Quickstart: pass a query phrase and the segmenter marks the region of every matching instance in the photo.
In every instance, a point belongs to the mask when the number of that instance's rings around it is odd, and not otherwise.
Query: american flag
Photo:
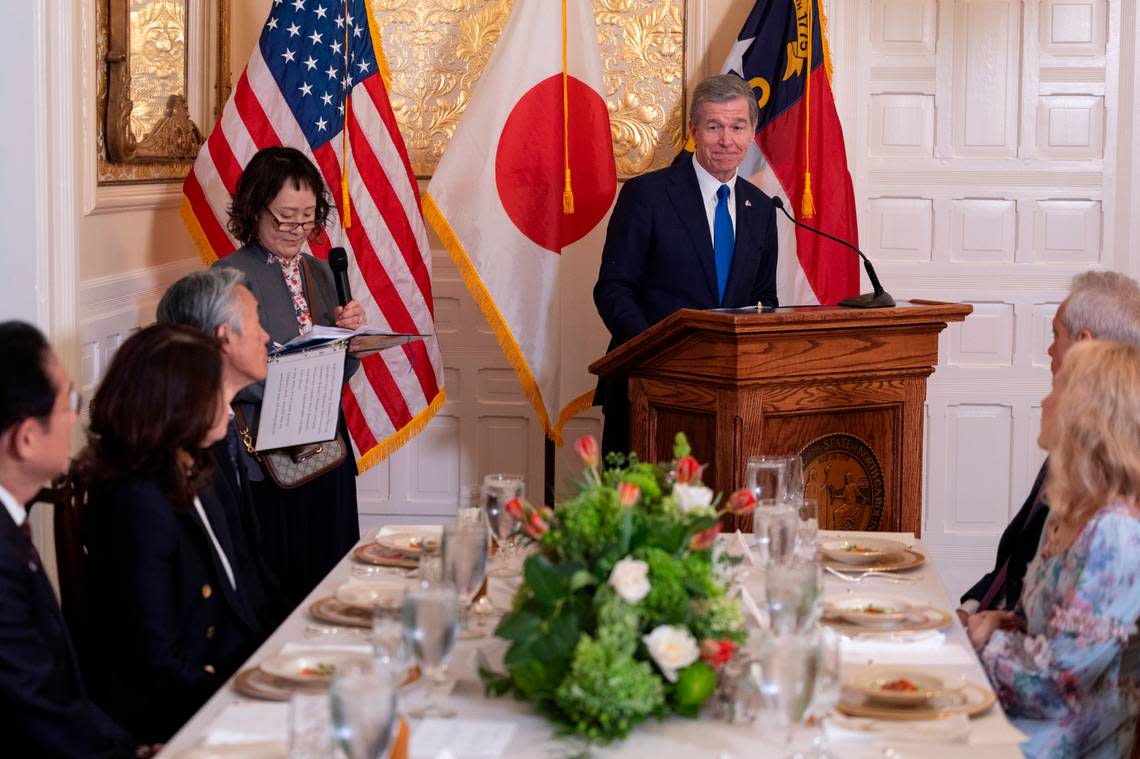
[[[370,325],[397,332],[433,335],[428,339],[367,357],[345,391],[342,405],[362,470],[384,459],[421,429],[444,402],[442,362],[434,332],[430,248],[421,212],[419,191],[389,99],[382,71],[386,70],[378,32],[365,0],[275,0],[257,46],[184,183],[183,218],[208,260],[227,255],[240,246],[225,230],[231,196],[244,166],[257,150],[282,144],[305,152],[322,173],[336,205],[326,232],[310,245],[312,254],[325,259],[331,246],[343,246],[349,253],[351,291],[367,312]],[[348,209],[341,184],[347,183]]]

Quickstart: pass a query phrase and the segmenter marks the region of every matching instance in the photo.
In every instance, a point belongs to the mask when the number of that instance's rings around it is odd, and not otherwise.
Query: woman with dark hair
[[[355,300],[338,307],[332,272],[327,262],[301,250],[320,234],[330,214],[328,194],[319,170],[297,149],[273,146],[254,154],[238,181],[231,207],[229,230],[244,246],[214,265],[239,269],[258,302],[261,325],[273,341],[283,344],[318,325],[355,329],[365,324],[364,310]],[[356,466],[351,451],[342,465],[296,488],[279,488],[247,450],[243,456],[261,529],[263,558],[294,605],[298,604],[359,539],[356,490]],[[239,393],[234,402],[250,431],[255,435],[264,385],[258,382]],[[350,357],[346,363],[345,382],[360,364]],[[349,441],[342,413],[338,426],[341,439]]]
[[[227,556],[228,532],[223,518],[209,518],[196,494],[209,475],[209,446],[224,436],[228,417],[222,386],[222,357],[216,340],[190,328],[157,324],[134,334],[119,348],[92,403],[88,442],[79,460],[81,478],[90,495],[86,516],[90,611],[105,621],[91,626],[89,646],[84,650],[85,669],[95,701],[142,742],[167,741],[252,652],[260,631],[241,596],[241,582]]]

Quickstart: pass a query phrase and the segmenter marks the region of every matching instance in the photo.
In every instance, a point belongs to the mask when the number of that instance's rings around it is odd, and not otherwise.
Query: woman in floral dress
[[[1093,341],[1072,347],[1043,406],[1039,445],[1050,451],[1051,465],[1047,494],[1051,510],[1038,555],[1028,568],[1022,600],[1016,612],[983,612],[970,624],[970,636],[1007,714],[1028,737],[1022,748],[1028,757],[1128,757],[1131,750],[1140,698],[1136,683],[1140,665],[1136,620],[1140,612],[1140,411],[1140,349],[1119,344]]]

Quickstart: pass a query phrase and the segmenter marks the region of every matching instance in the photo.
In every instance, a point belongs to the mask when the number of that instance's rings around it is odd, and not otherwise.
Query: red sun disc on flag
[[[512,222],[529,240],[546,249],[560,254],[562,248],[578,240],[595,227],[608,210],[616,191],[616,176],[606,104],[595,90],[572,76],[566,81],[570,130],[569,151],[574,213],[563,213],[564,165],[564,141],[562,75],[557,74],[540,82],[523,95],[510,113],[501,133],[496,154],[496,185],[503,206]]]

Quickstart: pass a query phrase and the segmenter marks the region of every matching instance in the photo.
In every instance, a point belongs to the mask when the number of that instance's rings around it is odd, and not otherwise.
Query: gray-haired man
[[[1053,340],[1048,350],[1052,374],[1056,376],[1068,350],[1074,343],[1088,339],[1108,340],[1140,346],[1140,287],[1134,280],[1118,272],[1104,271],[1089,271],[1074,277],[1068,297],[1060,304],[1052,322]],[[1046,459],[1024,504],[1004,532],[999,543],[995,566],[962,596],[958,615],[967,626],[974,612],[992,610],[1013,610],[1019,601],[1026,569],[1036,553],[1049,508],[1042,498],[1049,464]]]
[[[169,287],[157,307],[157,321],[189,326],[216,337],[219,341],[223,356],[223,388],[227,401],[258,402],[267,370],[267,345],[269,337],[260,324],[257,301],[244,283],[244,275],[235,269],[216,267],[184,276]],[[261,534],[260,521],[253,507],[247,469],[256,466],[243,451],[235,425],[231,419],[226,438],[214,445],[211,450],[214,462],[213,480],[200,496],[214,523],[223,518],[228,527],[230,550],[225,550],[243,581],[243,593],[264,625],[265,634],[270,632],[288,611],[276,577],[263,560],[264,542],[273,538]]]

